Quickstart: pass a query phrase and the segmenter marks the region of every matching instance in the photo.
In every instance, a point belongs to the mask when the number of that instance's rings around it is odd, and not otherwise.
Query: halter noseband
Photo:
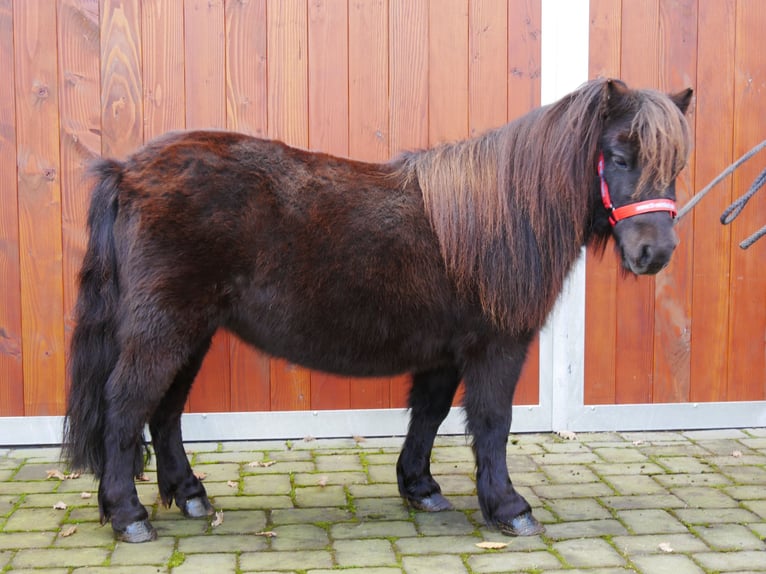
[[[637,215],[651,212],[666,211],[670,213],[671,218],[675,218],[677,214],[676,204],[673,200],[665,198],[654,199],[637,202],[615,208],[610,197],[608,186],[604,176],[604,157],[603,152],[599,155],[598,168],[598,173],[600,180],[601,197],[604,205],[609,213],[609,222],[614,227],[618,221]]]

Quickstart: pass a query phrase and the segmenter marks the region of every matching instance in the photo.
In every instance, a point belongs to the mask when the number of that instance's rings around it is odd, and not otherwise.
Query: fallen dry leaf
[[[307,436],[303,438],[304,443],[305,442],[312,442],[316,440],[316,438],[310,435]]]
[[[575,433],[571,431],[567,430],[560,430],[562,431],[557,431],[556,434],[561,438],[565,440],[575,440],[577,437]]]
[[[354,434],[353,439],[357,444],[361,443],[366,442],[366,438],[361,436],[355,435]]]
[[[329,480],[327,476],[321,476],[317,484],[322,487],[324,487],[327,485],[328,481]]]
[[[136,480],[140,482],[146,482],[150,481],[150,480],[149,476],[145,473],[141,473],[143,474],[136,476]]]
[[[501,549],[507,547],[508,543],[499,542],[483,541],[485,542],[476,543],[476,546],[483,549]]]
[[[663,542],[658,545],[658,548],[662,551],[667,553],[671,553],[673,552],[673,548],[671,546],[668,542]]]
[[[231,488],[236,488],[238,487],[238,483],[239,482],[230,480],[228,481],[227,482],[227,486]]]
[[[275,464],[276,461],[255,461],[250,463],[249,462],[248,467],[257,467],[266,468],[271,466]]]
[[[261,532],[257,532],[253,535],[263,537],[272,538],[277,537],[277,533],[276,533],[272,531],[259,531]]]
[[[92,493],[88,492],[82,492],[80,496],[82,500],[83,499],[89,499],[92,497]]]
[[[215,514],[215,518],[211,523],[211,527],[215,528],[219,526],[223,523],[224,519],[224,515],[223,511],[216,511]]]
[[[53,505],[53,509],[59,510],[63,510],[67,509],[67,504],[62,501],[58,501]]]
[[[57,469],[46,470],[46,479],[55,478],[56,478],[60,480],[63,480],[67,477],[64,473]]]
[[[206,473],[202,472],[194,472],[194,476],[199,480],[203,480],[207,477]]]
[[[636,440],[635,440],[632,442],[633,446],[640,446],[644,444],[644,441],[640,439]]]
[[[77,530],[77,526],[76,525],[72,525],[67,528],[61,530],[60,535],[62,537],[68,537],[73,535]]]
[[[743,455],[742,451],[736,450],[732,452],[732,456],[736,458],[741,458]]]

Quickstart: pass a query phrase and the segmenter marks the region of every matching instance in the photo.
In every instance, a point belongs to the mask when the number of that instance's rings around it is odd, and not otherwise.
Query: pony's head
[[[692,98],[691,88],[669,96],[652,90],[630,90],[619,81],[605,81],[603,106],[604,124],[599,143],[597,172],[598,177],[595,224],[606,238],[611,227],[624,268],[636,274],[655,274],[667,265],[678,242],[673,223],[676,214],[675,199],[675,180],[686,164],[690,148],[689,128],[684,116]]]

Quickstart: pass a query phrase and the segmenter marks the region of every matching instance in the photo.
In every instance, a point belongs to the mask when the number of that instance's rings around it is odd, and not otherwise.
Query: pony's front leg
[[[468,430],[473,436],[473,449],[476,460],[478,498],[483,515],[488,524],[499,528],[503,533],[516,536],[536,535],[544,532],[544,528],[532,515],[530,505],[514,488],[509,477],[506,459],[506,450],[512,415],[512,401],[515,388],[525,359],[529,341],[525,340],[503,344],[492,344],[482,353],[474,357],[466,364],[464,406],[467,418]]]
[[[420,373],[414,374],[409,400],[411,409],[409,430],[401,453],[397,463],[397,477],[400,494],[415,508],[431,512],[451,509],[453,505],[441,494],[441,490],[430,471],[430,456],[436,434],[440,425],[448,413],[460,379],[459,371],[454,366]]]

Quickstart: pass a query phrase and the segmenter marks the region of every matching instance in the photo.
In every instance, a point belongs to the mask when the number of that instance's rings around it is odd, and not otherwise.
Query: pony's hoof
[[[182,510],[184,515],[191,518],[200,518],[212,515],[215,512],[213,507],[205,496],[189,499],[187,500]]]
[[[416,499],[408,498],[408,501],[413,508],[423,511],[430,512],[438,512],[453,509],[453,505],[440,493],[435,493],[430,496],[420,499]]]
[[[498,524],[499,529],[505,534],[513,536],[531,536],[541,534],[545,532],[545,527],[535,519],[531,512],[527,512],[515,517],[510,524],[502,523]]]
[[[128,524],[123,531],[115,529],[115,533],[118,540],[130,543],[139,543],[152,541],[157,539],[157,532],[148,520],[142,520]]]

